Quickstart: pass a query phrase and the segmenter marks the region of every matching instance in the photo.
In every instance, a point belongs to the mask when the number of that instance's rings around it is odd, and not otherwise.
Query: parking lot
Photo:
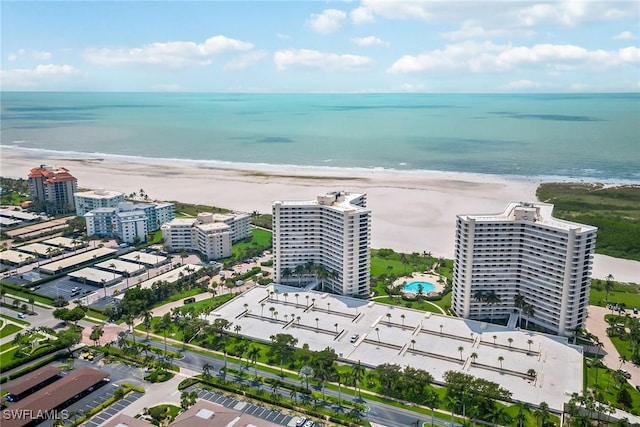
[[[111,419],[128,406],[143,396],[143,394],[135,391],[132,391],[124,398],[115,403],[105,410],[101,412],[93,418],[88,423],[84,424],[87,427],[96,427]]]
[[[209,391],[194,387],[187,389],[190,391],[194,390],[198,392],[199,398],[224,406],[231,409],[239,410],[245,413],[272,423],[279,424],[284,426],[291,425],[296,425],[291,422],[294,418],[281,412],[266,408],[262,406],[252,404]]]
[[[36,292],[55,298],[61,297],[67,300],[80,299],[94,292],[101,290],[99,287],[88,284],[84,284],[78,281],[71,280],[70,276],[64,276],[62,278],[40,285]],[[79,288],[77,292],[71,291],[75,288]]]

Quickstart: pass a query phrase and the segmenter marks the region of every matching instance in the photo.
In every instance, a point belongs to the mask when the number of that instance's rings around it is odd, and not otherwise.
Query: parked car
[[[23,319],[27,316],[23,313],[19,313],[18,316],[18,318]]]
[[[634,314],[636,314],[637,316],[638,312],[639,312],[637,307],[634,307],[633,310]]]
[[[356,334],[352,335],[352,336],[350,340],[351,343],[355,343],[358,339],[359,338],[359,334]]]
[[[300,417],[296,423],[296,427],[303,427],[307,420],[307,418],[305,417]]]

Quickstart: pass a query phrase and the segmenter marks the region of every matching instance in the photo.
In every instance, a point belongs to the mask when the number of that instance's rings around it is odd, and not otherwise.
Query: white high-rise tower
[[[590,286],[590,273],[596,241],[597,227],[557,219],[552,216],[553,205],[544,203],[510,203],[503,213],[482,215],[457,215],[452,308],[459,316],[474,319],[506,318],[513,313],[520,313],[524,321],[537,326],[548,332],[569,336],[575,328],[583,327],[586,318]]]
[[[371,211],[366,208],[366,195],[346,192],[330,192],[314,200],[306,201],[275,201],[272,206],[273,214],[273,232],[274,278],[276,282],[297,285],[319,280],[325,290],[338,294],[355,296],[368,297],[370,286],[370,243]],[[311,272],[308,266],[322,266]]]

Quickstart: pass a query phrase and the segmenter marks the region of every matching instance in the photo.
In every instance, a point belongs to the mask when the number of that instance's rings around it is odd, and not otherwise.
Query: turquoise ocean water
[[[3,92],[1,102],[1,146],[32,150],[48,150],[68,155],[106,158],[113,155],[165,159],[215,166],[223,162],[358,168],[380,168],[404,170],[426,170],[533,177],[552,177],[640,182],[640,94],[537,94],[533,95],[431,94],[225,94]]]

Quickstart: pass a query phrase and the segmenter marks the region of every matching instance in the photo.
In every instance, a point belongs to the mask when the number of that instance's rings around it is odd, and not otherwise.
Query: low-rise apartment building
[[[231,247],[233,243],[251,237],[250,216],[244,213],[224,214],[201,213],[195,218],[177,218],[163,225],[162,229],[165,247],[170,251],[178,251],[182,250],[199,252],[208,259],[219,259],[231,257]]]

